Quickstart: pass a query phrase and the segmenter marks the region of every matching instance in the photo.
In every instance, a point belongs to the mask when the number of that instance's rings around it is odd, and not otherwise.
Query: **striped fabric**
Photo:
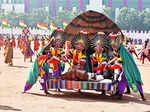
[[[112,83],[104,83],[89,81],[76,81],[62,80],[50,79],[49,81],[48,79],[47,85],[48,89],[58,89],[56,88],[65,89],[75,89],[90,90],[99,90],[112,91],[113,88]]]

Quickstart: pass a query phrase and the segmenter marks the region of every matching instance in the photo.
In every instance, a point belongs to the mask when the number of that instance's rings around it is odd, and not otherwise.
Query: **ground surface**
[[[146,62],[143,66],[139,60],[135,60],[142,74],[142,77],[144,84],[143,88],[145,93],[145,97],[147,98],[147,101],[141,101],[140,98],[139,94],[135,94],[127,95],[124,96],[123,100],[118,100],[110,98],[112,97],[106,96],[102,96],[96,93],[86,92],[79,94],[76,92],[71,91],[67,92],[66,91],[60,94],[56,93],[58,92],[53,91],[51,95],[47,96],[42,93],[44,92],[40,90],[40,86],[38,82],[34,85],[34,86],[28,93],[24,94],[22,94],[22,93],[27,76],[29,71],[29,67],[33,64],[28,61],[26,62],[23,61],[23,57],[19,50],[15,48],[14,57],[14,66],[12,67],[7,66],[9,65],[4,64],[4,58],[1,52],[0,53],[0,112],[13,112],[17,111],[24,112],[150,112],[150,62]]]

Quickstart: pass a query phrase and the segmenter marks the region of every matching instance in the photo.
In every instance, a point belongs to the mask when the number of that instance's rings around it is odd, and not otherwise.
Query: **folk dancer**
[[[128,49],[131,54],[135,54],[138,60],[138,56],[135,49],[135,44],[131,41],[128,47]]]
[[[44,37],[42,37],[41,42],[41,47],[42,49],[45,45],[45,41]]]
[[[130,54],[124,47],[122,44],[119,49],[115,49],[117,48],[115,44],[113,44],[116,43],[115,41],[114,43],[112,43],[112,47],[114,51],[118,52],[116,56],[117,62],[118,58],[120,62],[119,63],[121,64],[109,65],[108,68],[111,69],[120,69],[121,74],[122,72],[121,81],[120,79],[118,87],[119,91],[119,99],[121,99],[124,92],[125,88],[129,87],[128,86],[133,89],[134,92],[140,91],[139,92],[143,101],[145,100],[144,94],[143,93],[142,84],[143,84],[141,79],[140,72],[139,72],[137,67],[134,61],[132,56]],[[131,61],[127,61],[127,59],[129,60]]]
[[[15,38],[13,35],[11,41],[12,39],[12,47],[15,48],[16,47],[16,43]]]
[[[144,47],[141,52],[141,56],[142,64],[144,64],[144,61],[146,57],[149,61],[150,63],[150,41],[145,41],[145,43]]]
[[[2,48],[4,43],[3,41],[3,37],[0,33],[0,51],[1,49]]]
[[[100,38],[97,37],[93,39],[96,40],[94,42],[92,41],[94,45],[95,43],[94,47],[95,53],[94,52],[91,56],[91,60],[93,67],[92,66],[94,73],[98,74],[96,76],[96,80],[100,80],[104,79],[103,74],[104,66],[105,68],[107,57],[106,59],[106,54],[105,54],[102,42]]]
[[[46,82],[48,78],[52,78],[52,77],[56,78],[61,75],[61,74],[63,70],[61,59],[62,55],[63,55],[63,51],[62,46],[64,44],[64,40],[61,34],[59,36],[59,32],[58,31],[56,36],[55,34],[52,41],[52,43],[50,46],[45,49],[46,53],[45,55],[41,56],[38,57],[38,66],[40,71],[39,72],[39,81],[42,86],[43,89],[46,94],[49,94],[46,88]],[[58,90],[60,90],[59,88]]]
[[[4,41],[4,56],[6,56],[8,47],[9,42],[9,38],[7,37]]]
[[[5,63],[10,65],[11,67],[13,64],[13,46],[12,42],[9,41],[8,43],[8,47],[7,52],[5,58]]]
[[[86,65],[86,59],[85,50],[88,45],[87,46],[88,42],[88,38],[82,35],[83,34],[79,34],[72,40],[72,44],[71,42],[73,48],[75,49],[70,49],[68,53],[67,54],[67,58],[71,60],[71,68],[84,70],[86,71],[85,63]]]
[[[30,62],[32,62],[32,57],[34,53],[33,52],[31,48],[31,41],[27,38],[26,37],[25,43],[24,56],[24,61],[25,63],[26,59],[30,58]]]
[[[34,40],[34,52],[36,55],[39,49],[40,45],[37,35]]]

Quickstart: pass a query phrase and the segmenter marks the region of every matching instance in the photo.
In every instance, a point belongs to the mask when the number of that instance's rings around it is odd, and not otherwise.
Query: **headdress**
[[[93,49],[97,44],[101,44],[103,47],[104,42],[103,44],[104,40],[103,42],[104,38],[103,40],[104,36],[97,34],[99,35],[95,35],[95,37],[91,40],[90,44]]]
[[[88,35],[82,34],[81,33],[77,34],[72,40],[71,43],[73,48],[75,48],[75,45],[79,43],[81,43],[85,49],[87,49],[89,45],[89,42]]]
[[[61,42],[61,47],[64,45],[65,41],[65,32],[60,30],[56,30],[52,33],[51,38],[53,37],[54,39],[54,44],[55,42],[55,41],[60,40]]]

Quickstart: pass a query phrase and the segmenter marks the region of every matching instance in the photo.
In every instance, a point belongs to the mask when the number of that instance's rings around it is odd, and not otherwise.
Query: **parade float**
[[[118,83],[121,79],[124,73],[130,87],[135,91],[139,90],[138,89],[137,80],[142,84],[140,74],[136,65],[132,57],[128,51],[124,47],[123,43],[124,37],[122,33],[120,28],[111,20],[103,14],[93,11],[86,11],[73,19],[66,27],[65,30],[59,29],[56,30],[52,33],[49,44],[42,49],[41,50],[36,58],[34,63],[30,70],[26,84],[24,90],[24,92],[28,91],[36,82],[38,80],[41,84],[44,91],[47,95],[49,93],[48,91],[52,89],[57,89],[61,90],[65,89],[70,90],[92,90],[101,91],[104,93],[110,93],[111,95],[116,94],[118,87]]]

